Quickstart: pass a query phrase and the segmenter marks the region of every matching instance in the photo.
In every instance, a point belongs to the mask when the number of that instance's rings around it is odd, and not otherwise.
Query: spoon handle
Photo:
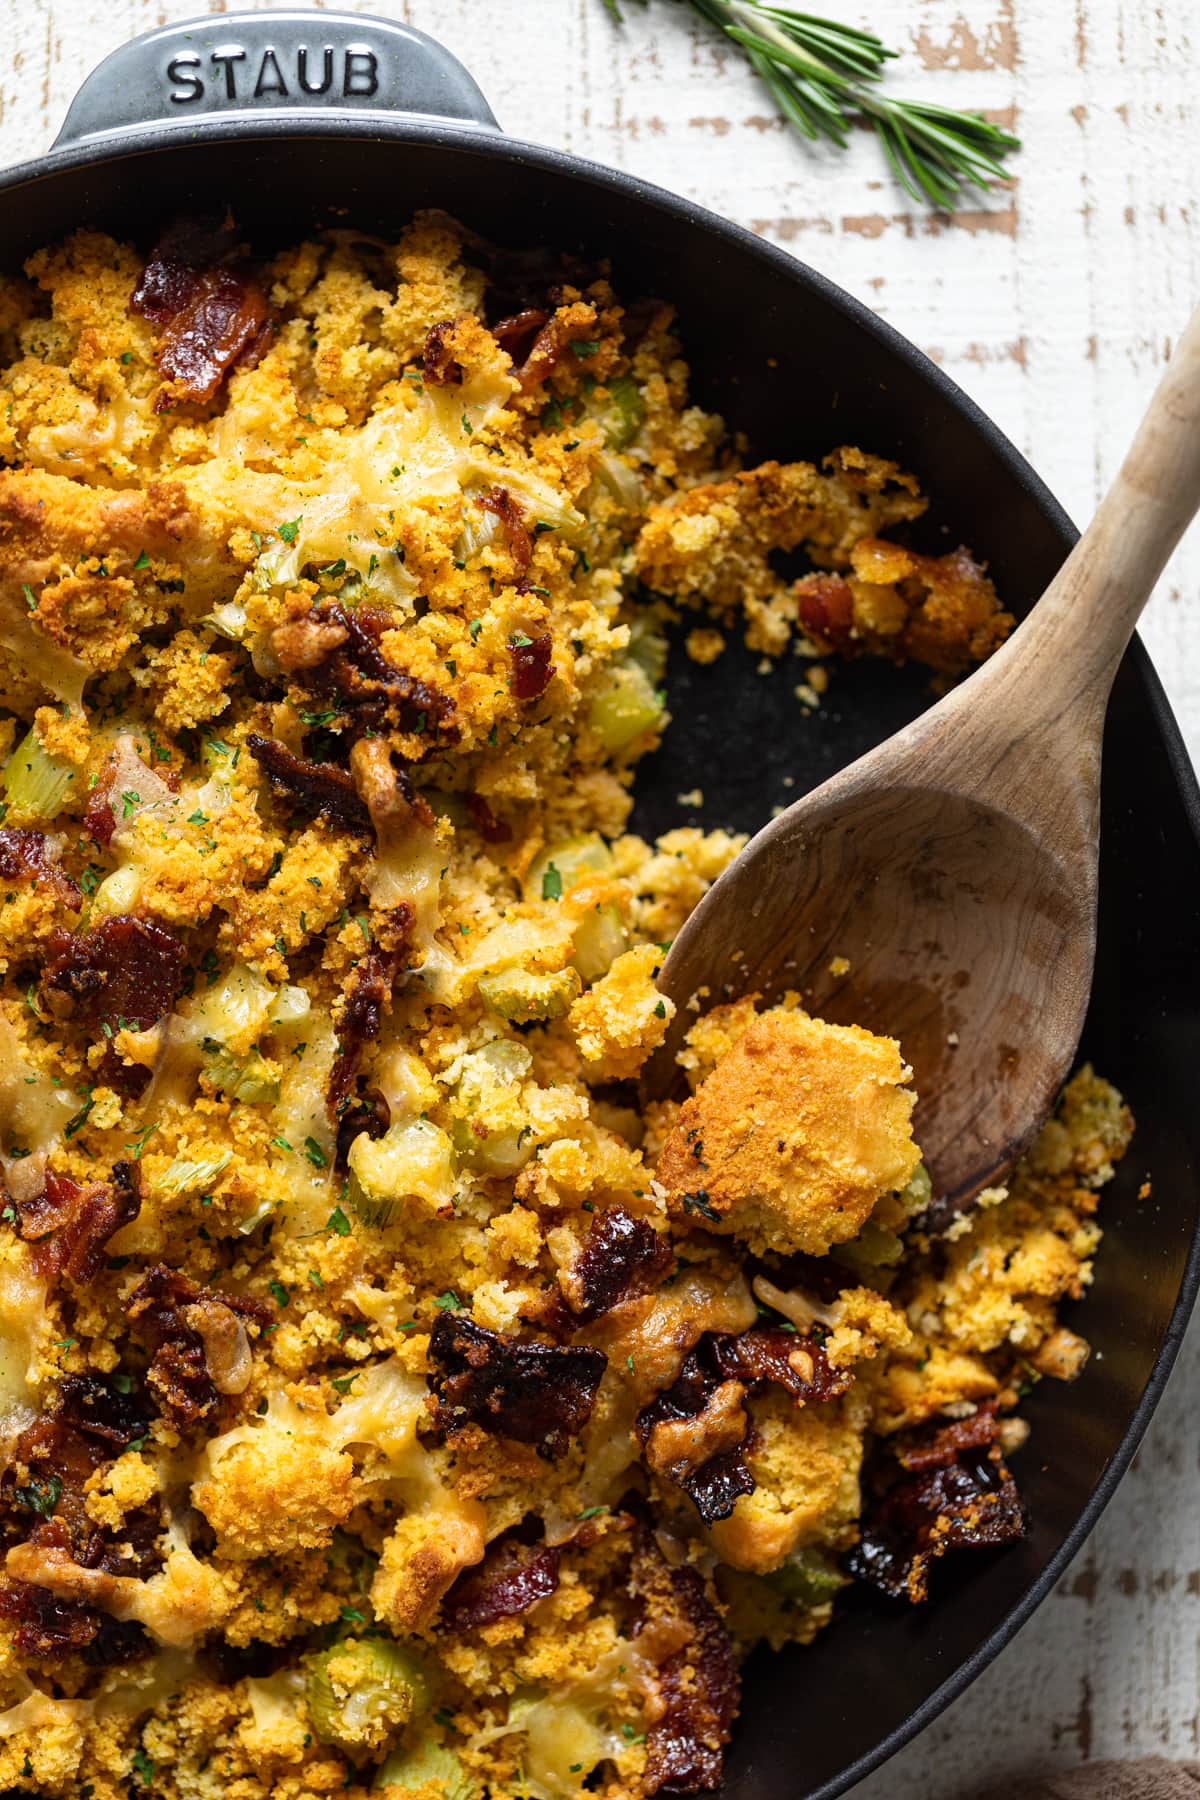
[[[1039,711],[1050,717],[1082,705],[1100,723],[1116,668],[1164,566],[1200,504],[1200,306],[1181,335],[1115,479],[1092,520],[1032,613],[1010,641],[1010,678],[1022,664],[1028,674],[1035,659]]]

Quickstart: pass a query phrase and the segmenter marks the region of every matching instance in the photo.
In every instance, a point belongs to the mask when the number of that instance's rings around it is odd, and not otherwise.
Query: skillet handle
[[[290,8],[204,17],[172,24],[138,37],[114,51],[86,79],[71,104],[54,147],[129,132],[148,125],[191,128],[202,120],[234,121],[240,116],[275,111],[284,120],[366,113],[407,114],[498,129],[487,101],[466,69],[434,40],[410,26],[371,16]]]

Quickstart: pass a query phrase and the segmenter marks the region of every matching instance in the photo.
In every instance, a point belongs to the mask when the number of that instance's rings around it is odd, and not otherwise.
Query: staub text
[[[204,56],[195,51],[176,54],[167,67],[171,102],[182,106],[202,100],[206,92],[206,73],[218,96],[231,101],[328,95],[341,98],[374,96],[379,86],[378,54],[365,44],[352,44],[339,49],[329,45],[299,45],[286,49],[269,46],[254,51],[233,42],[215,47]]]

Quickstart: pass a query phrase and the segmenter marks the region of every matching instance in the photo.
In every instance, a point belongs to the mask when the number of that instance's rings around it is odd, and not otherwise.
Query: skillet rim
[[[882,352],[905,366],[955,410],[1005,468],[1053,530],[1066,556],[1080,533],[1025,456],[979,405],[902,333],[822,272],[718,213],[643,178],[558,148],[514,137],[492,127],[402,113],[289,110],[255,115],[211,114],[187,124],[156,122],[86,137],[0,171],[0,206],[12,195],[82,166],[101,171],[124,162],[211,140],[312,139],[330,138],[419,143],[462,151],[508,165],[549,171],[648,205],[762,263],[836,311],[874,339]],[[836,1800],[913,1740],[970,1686],[1019,1632],[1056,1585],[1097,1524],[1136,1453],[1172,1371],[1200,1290],[1200,1219],[1189,1248],[1178,1293],[1149,1376],[1118,1445],[1070,1529],[1042,1569],[980,1645],[899,1724],[836,1775],[806,1792],[803,1800]],[[1200,845],[1200,784],[1160,679],[1140,637],[1135,635],[1126,653],[1162,744],[1187,826]]]

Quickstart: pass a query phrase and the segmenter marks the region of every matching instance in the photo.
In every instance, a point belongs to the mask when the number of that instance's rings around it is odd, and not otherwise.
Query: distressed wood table
[[[443,39],[475,72],[504,127],[631,170],[695,198],[780,243],[867,301],[929,352],[1011,434],[1077,520],[1085,518],[1114,468],[1170,344],[1200,292],[1200,18],[1194,0],[873,0],[825,0],[826,9],[874,29],[903,54],[889,76],[896,91],[987,111],[1014,125],[1026,142],[1013,189],[948,221],[914,208],[888,177],[873,138],[864,131],[845,155],[796,143],[736,55],[671,0],[627,5],[619,28],[597,0],[376,0],[361,9],[402,17]],[[1091,1756],[1200,1755],[1200,1519],[1195,1395],[1200,1378],[1200,1334],[1193,1332],[1139,1458],[1090,1543],[1051,1598],[994,1667],[916,1744],[856,1790],[856,1800],[952,1800],[1037,1762],[1064,1767]],[[203,10],[202,0],[9,0],[0,98],[0,161],[12,162],[48,144],[83,73],[126,36]],[[1200,755],[1200,534],[1194,533],[1166,573],[1143,629],[1194,755]]]

